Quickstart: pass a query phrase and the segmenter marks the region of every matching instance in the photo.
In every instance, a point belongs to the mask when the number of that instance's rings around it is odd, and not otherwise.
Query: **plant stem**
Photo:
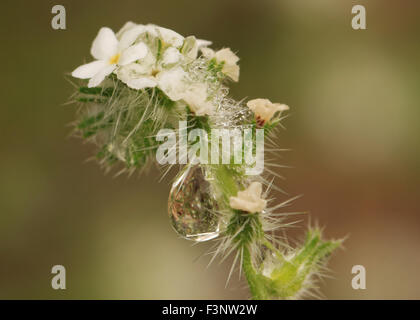
[[[258,214],[243,214],[233,209],[231,219],[228,224],[227,233],[231,235],[235,235],[234,241],[240,242],[237,250],[242,251],[242,268],[249,286],[250,292],[254,300],[270,299],[270,296],[267,284],[267,279],[262,275],[258,274],[253,265],[250,248],[250,244],[254,242],[260,242],[269,249],[274,251],[283,260],[284,258],[281,254],[268,240],[264,238],[260,218]],[[213,167],[214,181],[216,188],[221,191],[222,200],[230,210],[229,203],[229,197],[236,195],[238,191],[242,186],[237,178],[237,173],[226,165],[223,165]],[[236,232],[239,228],[243,228],[240,232]]]
[[[266,300],[270,298],[269,294],[268,294],[266,285],[265,284],[265,280],[262,275],[257,274],[252,264],[251,255],[248,247],[243,245],[243,260],[242,267],[249,286],[251,295],[253,300]]]

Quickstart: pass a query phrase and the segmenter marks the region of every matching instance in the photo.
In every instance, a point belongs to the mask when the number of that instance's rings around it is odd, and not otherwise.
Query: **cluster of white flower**
[[[185,37],[172,30],[151,24],[145,25],[128,22],[115,34],[110,28],[104,27],[100,29],[91,47],[91,54],[96,60],[79,67],[72,72],[73,77],[84,79],[89,79],[88,87],[99,87],[105,79],[112,74],[129,88],[136,90],[156,87],[174,102],[180,102],[186,106],[197,116],[216,116],[216,109],[224,122],[230,113],[240,113],[247,108],[238,102],[236,107],[225,98],[226,94],[214,95],[215,87],[220,91],[220,81],[227,78],[238,82],[240,70],[238,64],[239,59],[228,47],[217,51],[209,48],[211,41],[197,39],[193,36]],[[250,184],[248,189],[239,192],[237,196],[230,199],[230,206],[235,209],[253,213],[264,211],[267,202],[261,198],[262,185],[255,182]],[[254,115],[257,126],[263,127],[267,123],[272,122],[275,116],[289,109],[286,105],[272,102],[267,99],[255,99],[248,101],[247,106]],[[195,77],[192,66],[200,66],[194,70],[201,70],[201,76]],[[226,108],[233,110],[226,113]]]
[[[107,27],[101,28],[91,47],[91,54],[96,60],[79,67],[72,72],[73,77],[89,80],[88,87],[98,87],[105,78],[113,73],[130,88],[137,90],[156,87],[163,91],[172,101],[184,101],[196,115],[211,115],[215,109],[215,104],[210,101],[208,91],[208,85],[204,82],[191,83],[186,72],[186,66],[201,56],[207,59],[208,63],[216,66],[223,75],[237,82],[239,77],[239,67],[237,63],[239,59],[230,49],[225,48],[216,52],[206,47],[212,45],[210,41],[196,39],[194,36],[184,37],[172,30],[154,25],[140,25],[128,21],[117,34]]]

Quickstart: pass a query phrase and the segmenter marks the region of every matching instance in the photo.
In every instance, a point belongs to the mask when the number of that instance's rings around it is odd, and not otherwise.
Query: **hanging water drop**
[[[206,241],[214,238],[219,235],[219,215],[217,212],[217,203],[208,181],[205,176],[204,169],[198,165],[188,167],[178,176],[172,186],[169,197],[168,204],[168,211],[171,223],[176,232],[181,236],[187,239],[199,242]]]

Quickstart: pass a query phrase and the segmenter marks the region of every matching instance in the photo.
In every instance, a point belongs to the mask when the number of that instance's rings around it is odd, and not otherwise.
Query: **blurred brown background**
[[[280,172],[288,179],[277,183],[291,195],[305,194],[288,209],[295,211],[310,211],[311,220],[325,226],[327,237],[349,236],[344,249],[334,255],[329,265],[332,277],[321,284],[322,292],[330,299],[420,298],[420,208],[419,91],[420,69],[420,5],[419,1],[251,0],[169,1],[75,1],[2,1],[1,44],[0,191],[0,298],[51,298],[55,299],[90,298],[236,299],[249,297],[246,287],[237,277],[225,288],[230,262],[205,268],[209,260],[206,256],[194,261],[208,248],[207,244],[195,246],[178,238],[169,225],[166,209],[170,178],[158,183],[159,171],[132,178],[106,176],[94,162],[85,162],[93,153],[93,146],[68,137],[75,110],[74,106],[63,106],[73,90],[63,75],[91,58],[89,54],[90,45],[100,27],[106,25],[117,31],[128,19],[140,23],[153,23],[174,29],[182,34],[213,40],[215,49],[228,45],[241,56],[241,80],[232,86],[232,95],[238,99],[262,97],[289,104],[293,110],[279,139],[280,145],[293,151],[279,155],[279,163],[295,166]],[[357,32],[351,28],[351,9],[354,4],[364,4],[367,10],[367,30]],[[63,264],[67,270],[67,291],[51,290],[51,266]],[[61,3],[67,10],[67,31],[51,29],[51,7]],[[351,286],[351,267],[357,264],[365,265],[367,272],[367,289],[355,291]],[[303,221],[299,230],[291,230],[291,237],[299,239],[308,223]],[[288,196],[277,194],[278,201],[286,200]]]

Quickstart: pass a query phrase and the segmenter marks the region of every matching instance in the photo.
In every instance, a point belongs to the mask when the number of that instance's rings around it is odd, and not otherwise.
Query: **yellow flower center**
[[[109,63],[112,64],[117,64],[119,60],[120,56],[119,52],[118,54],[115,55],[110,58]]]

